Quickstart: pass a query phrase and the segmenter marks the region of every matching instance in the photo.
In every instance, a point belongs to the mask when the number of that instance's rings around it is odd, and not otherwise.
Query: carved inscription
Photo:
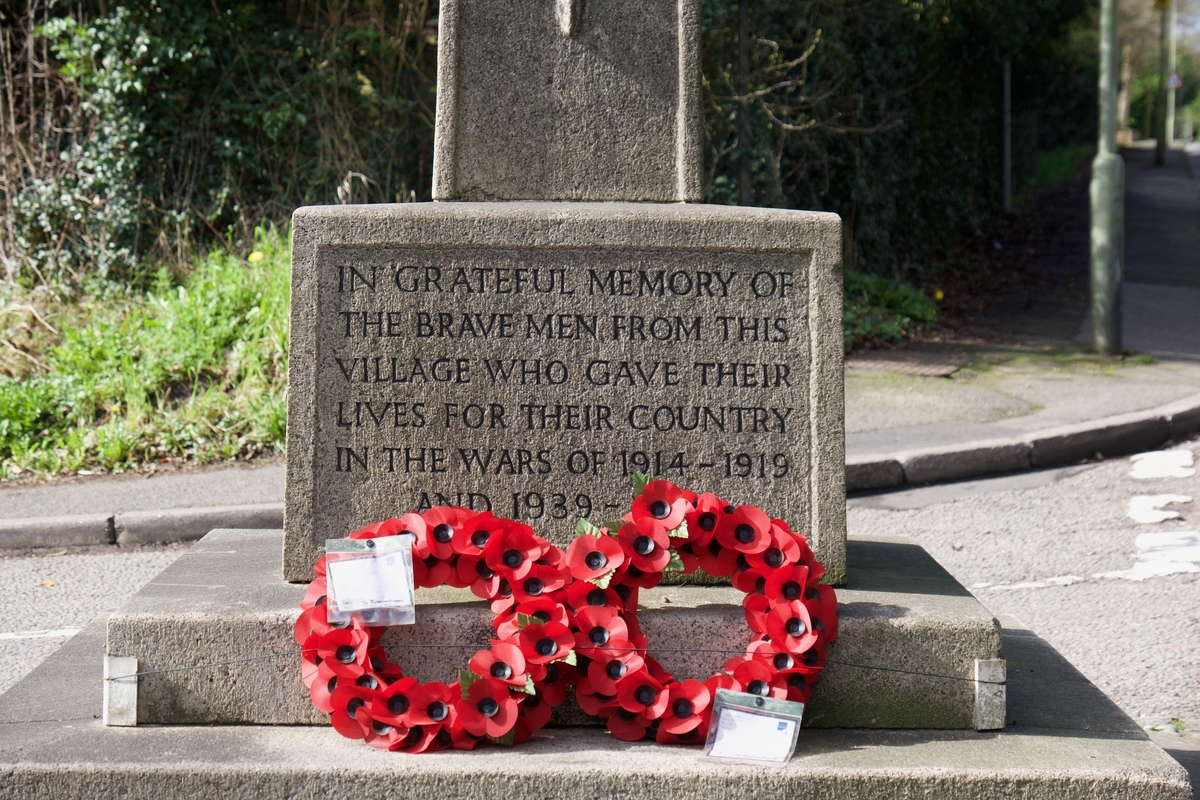
[[[320,496],[347,498],[358,524],[413,508],[455,503],[533,522],[605,516],[628,506],[631,474],[642,472],[752,503],[767,496],[789,498],[779,513],[807,513],[811,439],[807,254],[478,249],[360,251],[332,248],[322,251],[319,295],[316,463]]]

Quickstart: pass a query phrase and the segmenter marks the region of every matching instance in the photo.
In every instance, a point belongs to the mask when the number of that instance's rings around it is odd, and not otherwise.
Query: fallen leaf
[[[48,580],[39,584],[39,586],[46,587],[52,587],[57,585],[56,581]]]

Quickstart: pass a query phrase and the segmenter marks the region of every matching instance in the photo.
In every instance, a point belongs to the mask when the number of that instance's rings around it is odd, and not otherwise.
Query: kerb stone
[[[326,538],[340,538],[364,524],[439,505],[460,505],[526,521],[547,539],[565,546],[580,516],[599,524],[625,513],[632,499],[631,475],[641,471],[737,503],[753,503],[807,535],[835,584],[845,575],[844,426],[841,308],[840,219],[832,214],[716,206],[609,203],[440,203],[298,209],[294,217],[284,574],[289,581],[308,581]]]

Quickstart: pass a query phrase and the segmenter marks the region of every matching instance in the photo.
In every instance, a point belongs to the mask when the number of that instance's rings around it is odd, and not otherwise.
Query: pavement
[[[1064,263],[1019,303],[1000,303],[984,338],[921,343],[907,349],[851,355],[846,363],[847,488],[852,492],[967,480],[989,475],[1086,462],[1165,446],[1200,429],[1200,144],[1170,150],[1167,167],[1155,170],[1150,149],[1127,148],[1126,273],[1123,314],[1127,354],[1117,360],[1087,353],[1086,226],[1066,230],[1052,257]],[[212,528],[278,527],[282,524],[284,468],[280,460],[152,474],[80,477],[37,485],[7,485],[0,489],[0,549],[136,543],[195,540]]]

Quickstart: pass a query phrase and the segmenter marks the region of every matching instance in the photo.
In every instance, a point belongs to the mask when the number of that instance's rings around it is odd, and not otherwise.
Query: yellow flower
[[[944,292],[941,290],[937,290],[934,294],[935,301],[940,301],[944,299]],[[253,255],[251,258],[253,259]]]
[[[248,260],[251,263],[257,263],[264,259],[264,253],[256,250],[249,255]]]

